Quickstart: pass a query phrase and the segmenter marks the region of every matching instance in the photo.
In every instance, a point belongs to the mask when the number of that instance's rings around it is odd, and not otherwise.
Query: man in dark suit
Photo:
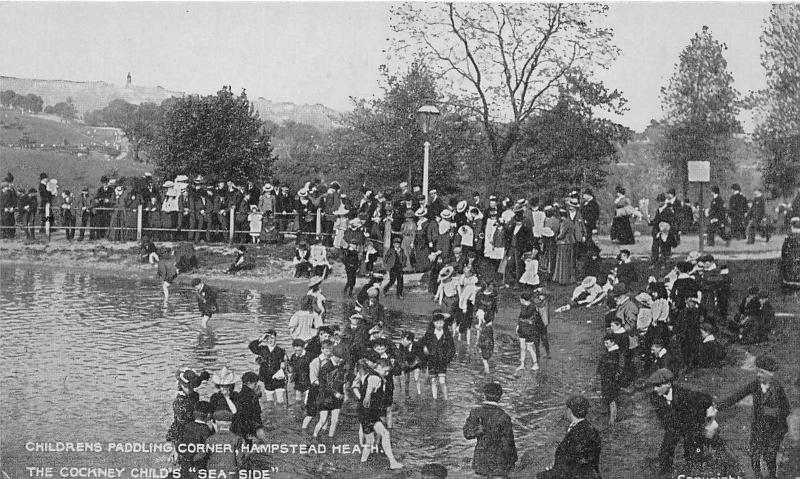
[[[445,207],[444,203],[438,195],[438,191],[435,189],[431,189],[429,192],[429,199],[427,207],[429,214],[434,217],[440,214]]]
[[[600,215],[600,208],[598,203],[595,198],[592,190],[587,188],[584,192],[583,197],[584,203],[581,209],[580,213],[584,221],[586,241],[588,244],[596,230]]]
[[[476,474],[493,478],[505,478],[513,468],[518,459],[511,418],[498,404],[503,392],[499,383],[489,383],[484,388],[485,402],[480,406],[472,410],[463,427],[463,434],[466,439],[477,439],[476,445],[472,462],[472,467]]]
[[[748,209],[746,197],[741,194],[741,189],[739,185],[734,183],[731,187],[733,193],[729,199],[728,207],[730,218],[732,236],[737,239],[745,239],[745,216]]]
[[[553,467],[538,474],[537,479],[600,479],[599,462],[601,451],[601,440],[599,432],[585,419],[589,409],[589,401],[581,396],[571,396],[566,403],[566,417],[571,423],[563,440],[558,446],[555,453],[555,459]]]
[[[660,250],[656,238],[660,231],[659,224],[663,222],[669,224],[671,228],[676,227],[677,223],[677,219],[675,213],[664,194],[661,193],[655,198],[659,205],[654,215],[649,224],[651,227],[651,235],[653,238],[651,249],[651,263],[654,264],[658,262],[660,254]]]
[[[510,286],[517,287],[520,278],[524,272],[524,267],[523,254],[531,249],[533,237],[532,230],[523,224],[523,208],[514,208],[515,215],[513,220],[510,225],[506,230],[507,257],[509,258],[509,266],[513,266],[513,274],[508,281]]]
[[[715,242],[715,236],[719,235],[728,245],[730,241],[730,237],[725,232],[725,225],[727,217],[724,204],[724,200],[720,197],[720,191],[718,186],[711,187],[713,197],[710,205],[708,217],[709,222],[708,226],[707,243],[708,246],[714,246]]]
[[[201,313],[201,326],[205,328],[212,315],[218,310],[217,303],[217,291],[204,283],[200,278],[194,278],[191,284],[194,289],[198,302],[198,306]]]
[[[761,459],[763,458],[766,463],[770,479],[777,477],[777,453],[784,436],[788,430],[787,419],[790,413],[788,400],[782,385],[775,380],[774,373],[777,368],[777,361],[772,356],[761,356],[756,359],[757,378],[746,386],[719,402],[718,409],[722,410],[730,407],[749,395],[753,397],[753,415],[750,444],[751,454],[751,463],[755,477],[761,478]]]
[[[703,434],[707,416],[714,414],[712,405],[713,401],[710,395],[673,386],[674,373],[667,369],[659,369],[650,376],[647,382],[654,387],[654,391],[651,395],[651,402],[664,430],[664,434],[658,455],[659,469],[659,475],[668,477],[672,474],[674,452],[678,442],[683,439],[684,447],[684,458],[691,464],[702,459]]]
[[[747,235],[747,243],[752,245],[755,241],[756,231],[769,242],[771,234],[769,226],[766,221],[766,210],[765,199],[761,190],[758,188],[754,190],[754,197],[752,201],[752,205],[747,214],[747,225],[746,229]]]

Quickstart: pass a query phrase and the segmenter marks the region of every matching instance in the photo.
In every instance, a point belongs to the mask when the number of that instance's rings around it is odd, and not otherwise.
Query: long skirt
[[[575,244],[558,244],[556,247],[556,258],[552,281],[561,284],[572,284],[576,282],[575,261]]]
[[[625,215],[623,216],[618,216],[613,219],[610,234],[610,239],[613,241],[617,241],[618,244],[625,245],[634,244],[635,242],[634,236],[630,222],[630,215]]]
[[[800,287],[800,234],[789,234],[786,238],[782,247],[780,265],[780,274],[782,283],[784,286],[797,288]]]
[[[551,279],[555,268],[556,258],[556,241],[554,236],[542,237],[543,252],[540,264],[540,270],[548,275]]]

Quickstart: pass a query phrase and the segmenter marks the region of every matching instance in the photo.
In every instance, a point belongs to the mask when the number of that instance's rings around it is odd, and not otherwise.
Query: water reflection
[[[227,365],[238,376],[257,367],[245,345],[271,327],[279,331],[278,344],[291,351],[286,325],[299,300],[257,290],[221,292],[219,313],[212,318],[209,329],[200,330],[195,296],[186,288],[174,290],[166,306],[156,281],[129,280],[78,272],[54,271],[43,268],[4,266],[0,272],[4,342],[0,355],[3,365],[1,457],[12,477],[24,476],[24,467],[40,464],[44,459],[24,450],[25,441],[161,442],[172,419],[171,404],[176,392],[174,375],[181,366],[215,370]],[[413,467],[435,460],[446,464],[454,471],[467,471],[474,443],[463,440],[462,427],[469,410],[482,400],[482,387],[487,378],[481,372],[480,359],[473,349],[460,348],[448,374],[449,401],[433,401],[423,374],[423,396],[413,391],[407,399],[400,399],[401,387],[397,387],[394,442],[403,462]],[[589,368],[575,368],[578,358],[548,361],[544,372],[513,375],[518,353],[516,339],[497,337],[494,364],[504,364],[491,377],[502,382],[506,391],[503,401],[515,420],[518,447],[523,450],[538,442],[560,438],[564,431],[545,431],[542,425],[544,418],[560,414],[560,403],[570,388],[562,383],[566,374],[578,385],[590,380]],[[383,462],[361,468],[357,456],[288,456],[275,459],[291,477],[375,477],[383,474]],[[298,429],[303,413],[297,405],[269,412],[268,420],[277,441],[307,443],[311,440]],[[94,458],[94,465],[112,467],[143,467],[164,462],[161,456],[109,455]],[[402,329],[413,330],[420,337],[426,326],[426,317],[389,310],[386,321],[394,327],[393,336],[398,341]],[[353,411],[346,408],[335,444],[357,444],[357,425]],[[331,302],[329,316],[336,325],[347,315],[348,306]],[[199,388],[200,395],[207,398],[214,390],[208,383]],[[50,455],[46,460],[60,464],[62,458]]]

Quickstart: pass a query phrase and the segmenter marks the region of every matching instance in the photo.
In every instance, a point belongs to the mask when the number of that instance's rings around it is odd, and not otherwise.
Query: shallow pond
[[[196,301],[188,289],[174,292],[166,306],[156,281],[123,279],[81,272],[3,265],[0,277],[0,314],[2,318],[2,410],[0,414],[3,469],[13,478],[30,477],[25,468],[54,466],[58,478],[60,466],[126,468],[121,477],[134,477],[132,469],[169,467],[166,452],[108,452],[108,443],[162,444],[172,418],[171,404],[176,392],[175,372],[182,366],[213,370],[228,366],[239,376],[247,370],[258,371],[246,344],[270,328],[279,330],[279,344],[290,351],[287,325],[298,301],[270,291],[222,291],[219,314],[214,316],[209,331],[199,329]],[[463,439],[462,427],[470,409],[482,400],[481,388],[486,381],[477,352],[458,343],[458,354],[448,375],[450,402],[432,400],[429,387],[423,386],[423,396],[401,401],[398,387],[395,402],[400,404],[393,433],[394,450],[409,469],[399,474],[386,472],[387,460],[380,454],[361,467],[358,454],[332,453],[334,445],[357,445],[357,425],[352,408],[347,406],[336,438],[319,442],[326,445],[326,454],[286,454],[273,457],[278,472],[271,477],[407,477],[428,461],[444,463],[458,477],[468,474],[474,442]],[[501,382],[506,391],[501,404],[512,414],[520,456],[529,451],[552,457],[552,443],[563,436],[564,428],[553,428],[554,418],[562,414],[563,398],[574,392],[570,386],[591,383],[596,348],[586,343],[567,359],[563,348],[583,342],[566,332],[550,332],[554,353],[541,372],[514,375],[519,350],[514,338],[497,337],[492,378]],[[265,408],[265,422],[273,426],[274,443],[314,444],[309,436],[300,431],[302,412],[297,405],[276,410]],[[102,452],[36,452],[31,443],[59,442],[101,443]],[[423,316],[394,311],[390,315],[396,340],[404,328],[421,335],[427,323]],[[343,316],[341,304],[333,303],[330,323],[338,324]],[[202,398],[208,398],[214,387],[207,384],[198,389]]]

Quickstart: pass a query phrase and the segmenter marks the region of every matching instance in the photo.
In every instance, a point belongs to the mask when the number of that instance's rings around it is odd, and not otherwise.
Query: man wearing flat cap
[[[476,474],[482,477],[497,478],[506,478],[518,459],[511,418],[498,404],[503,392],[501,385],[497,383],[489,383],[484,386],[485,400],[482,405],[472,410],[463,428],[464,438],[469,439],[477,439],[472,463],[472,467]]]
[[[751,463],[755,478],[761,478],[761,458],[766,464],[770,479],[777,477],[777,454],[784,436],[788,432],[787,418],[790,412],[788,400],[784,389],[774,376],[778,365],[777,360],[770,356],[759,356],[756,361],[756,379],[719,402],[718,409],[723,410],[729,408],[748,396],[752,396],[753,414],[750,442]]]
[[[679,441],[683,440],[684,450],[684,456],[688,463],[692,464],[702,459],[702,450],[706,418],[715,413],[711,396],[707,394],[673,386],[674,375],[669,369],[658,369],[649,377],[648,382],[654,389],[650,399],[664,430],[664,433],[658,456],[658,474],[668,478],[672,472],[674,451]]]
[[[589,401],[583,396],[572,396],[566,402],[565,416],[570,422],[566,435],[556,449],[553,467],[536,475],[538,479],[600,479],[599,463],[601,450],[601,439],[598,430],[585,419],[590,407]]]

